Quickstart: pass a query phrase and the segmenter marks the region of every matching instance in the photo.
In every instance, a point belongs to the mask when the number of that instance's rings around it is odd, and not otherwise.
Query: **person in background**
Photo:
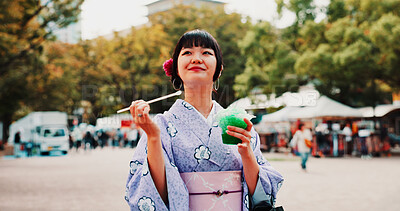
[[[137,133],[139,133],[137,129],[131,129],[128,134],[128,138],[130,145],[131,148],[135,147],[137,144],[139,134]]]
[[[29,157],[33,156],[32,155],[33,144],[31,140],[29,140],[26,144],[25,149],[26,147],[27,156]]]
[[[361,158],[364,159],[371,159],[372,156],[370,154],[368,150],[367,143],[367,138],[369,138],[371,134],[370,129],[369,131],[366,127],[362,127],[358,132],[358,135],[360,139],[361,149]]]
[[[327,127],[327,124],[320,122],[315,129],[317,145],[317,150],[316,154],[320,157],[322,158],[325,157],[325,152],[326,152],[328,147],[326,135],[329,134],[329,131]]]
[[[307,128],[305,126],[303,123],[300,123],[298,129],[295,133],[290,143],[291,146],[293,147],[297,146],[297,149],[299,154],[301,158],[301,168],[304,170],[306,170],[306,164],[310,153],[310,149],[312,149],[306,145],[306,140],[307,140],[311,141],[312,139],[311,131]]]
[[[99,140],[100,144],[99,142],[101,148],[102,148],[108,143],[106,143],[109,138],[109,137],[105,130],[104,129],[100,129],[99,134]]]
[[[71,151],[74,146],[74,141],[72,135],[73,134],[68,134],[69,147],[69,151],[70,149]]]
[[[340,125],[336,123],[332,123],[331,126],[331,135],[332,139],[333,155],[334,157],[338,157],[339,155],[339,138],[338,134],[340,130]]]
[[[19,130],[14,136],[14,153],[15,157],[18,157],[16,158],[20,157],[20,153],[21,141],[21,134]]]
[[[344,155],[345,154],[349,153],[347,151],[348,148],[350,148],[350,144],[351,144],[352,140],[352,134],[353,136],[352,130],[350,126],[350,123],[346,123],[346,126],[343,128],[342,133],[345,137],[344,139],[345,139],[346,144],[345,146],[349,146],[349,147],[347,147],[347,149],[345,149]]]
[[[353,143],[352,156],[356,156],[358,154],[359,150],[359,140],[358,131],[359,131],[358,127],[357,122],[353,122],[352,125],[352,130],[353,138],[352,136]]]
[[[93,149],[93,145],[94,139],[90,131],[86,131],[86,133],[83,139],[84,145],[84,149],[86,152],[87,148],[88,150]]]
[[[78,152],[78,148],[79,150],[82,144],[83,135],[81,129],[80,131],[79,127],[75,126],[73,130],[72,131],[72,136],[74,143],[75,148],[76,146],[76,152]]]

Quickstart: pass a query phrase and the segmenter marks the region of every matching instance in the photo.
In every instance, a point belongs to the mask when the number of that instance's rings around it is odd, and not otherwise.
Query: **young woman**
[[[310,146],[305,142],[309,141],[308,142],[312,141],[312,135],[310,130],[302,123],[300,123],[298,127],[298,129],[295,133],[290,143],[291,146],[293,147],[297,146],[298,153],[300,154],[301,160],[301,166],[303,170],[306,170],[306,163],[310,154],[311,146]]]
[[[213,209],[228,210],[248,210],[251,204],[258,204],[264,202],[273,204],[277,193],[283,181],[282,177],[261,155],[259,137],[249,120],[245,119],[248,127],[244,129],[228,126],[229,134],[242,140],[238,145],[226,145],[222,143],[221,129],[214,121],[214,115],[223,108],[216,102],[212,100],[212,92],[217,89],[218,80],[223,70],[223,63],[221,50],[216,40],[207,32],[199,30],[193,30],[182,35],[175,48],[172,60],[163,65],[167,75],[171,77],[171,81],[175,89],[184,90],[184,100],[178,99],[168,111],[158,115],[152,120],[149,116],[150,106],[143,100],[134,101],[130,108],[135,124],[144,130],[143,135],[130,162],[130,172],[127,182],[126,199],[132,210],[196,210],[201,206]],[[226,182],[222,189],[215,186],[217,180],[222,178]],[[192,185],[205,187],[208,191],[193,191]],[[190,183],[192,178],[201,178],[201,182]],[[235,189],[233,183],[239,186]]]

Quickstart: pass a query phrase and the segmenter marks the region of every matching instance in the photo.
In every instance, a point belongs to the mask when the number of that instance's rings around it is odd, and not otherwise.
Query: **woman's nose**
[[[192,59],[192,64],[201,64],[203,61],[198,54],[194,54],[193,58]]]

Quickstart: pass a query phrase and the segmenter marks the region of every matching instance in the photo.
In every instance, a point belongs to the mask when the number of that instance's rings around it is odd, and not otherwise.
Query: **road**
[[[73,151],[65,156],[51,156],[15,159],[0,159],[0,210],[101,210],[130,210],[124,199],[126,178],[129,172],[129,162],[134,149],[117,149],[105,148],[86,153]],[[273,153],[265,153],[264,155],[276,169],[284,175],[285,181],[278,195],[277,205],[283,205],[286,211],[293,211],[356,210],[400,210],[400,157],[382,158],[374,158],[370,160],[362,160],[358,158],[313,158],[309,160],[307,173],[301,170],[299,158],[288,155]]]

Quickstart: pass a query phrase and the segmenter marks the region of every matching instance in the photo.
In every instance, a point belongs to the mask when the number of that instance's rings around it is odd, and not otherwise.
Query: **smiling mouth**
[[[193,68],[189,68],[190,71],[194,71],[197,72],[201,71],[205,71],[205,69],[199,67],[195,67]]]

